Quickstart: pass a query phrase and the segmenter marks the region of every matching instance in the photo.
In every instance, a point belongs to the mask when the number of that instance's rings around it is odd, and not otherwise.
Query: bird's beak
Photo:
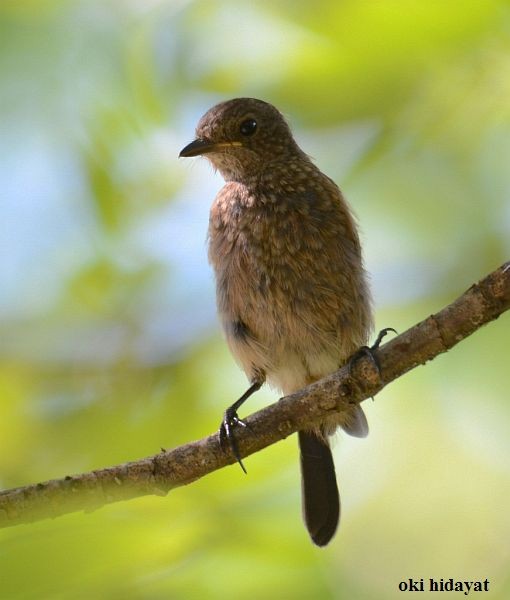
[[[219,142],[215,143],[210,141],[198,138],[183,148],[179,153],[179,157],[191,157],[220,151],[224,148],[242,146],[242,143],[238,141],[226,142]]]

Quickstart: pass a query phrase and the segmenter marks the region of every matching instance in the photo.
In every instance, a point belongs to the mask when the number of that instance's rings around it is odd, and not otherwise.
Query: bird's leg
[[[264,381],[255,381],[243,395],[238,400],[225,410],[222,422],[219,431],[219,440],[221,448],[225,450],[227,441],[232,453],[244,472],[246,473],[246,470],[241,459],[238,448],[237,441],[234,434],[234,427],[239,425],[243,427],[247,427],[246,423],[238,417],[237,410],[252,394],[259,390]]]
[[[351,373],[353,364],[362,357],[367,357],[373,361],[377,368],[380,373],[380,365],[379,361],[377,357],[376,351],[380,346],[382,341],[387,334],[391,331],[397,334],[397,332],[394,328],[388,327],[383,329],[379,332],[375,341],[371,346],[363,346],[358,349],[349,359],[347,363],[350,374]]]

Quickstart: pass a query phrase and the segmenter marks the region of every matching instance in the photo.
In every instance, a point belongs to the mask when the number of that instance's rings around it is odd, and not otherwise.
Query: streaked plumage
[[[268,383],[283,394],[289,394],[337,369],[361,346],[367,342],[372,326],[370,295],[362,263],[360,242],[352,215],[337,185],[319,170],[297,145],[283,116],[270,104],[250,98],[239,98],[222,103],[207,111],[196,128],[197,141],[183,150],[182,155],[204,154],[227,181],[212,204],[209,229],[209,258],[216,276],[218,311],[230,349],[251,383]],[[315,430],[300,433],[300,440],[305,522],[315,543],[322,545],[328,543],[335,531],[339,515],[338,493],[328,438],[339,425],[352,435],[366,436],[368,429],[361,407],[355,407],[345,422],[334,416]]]

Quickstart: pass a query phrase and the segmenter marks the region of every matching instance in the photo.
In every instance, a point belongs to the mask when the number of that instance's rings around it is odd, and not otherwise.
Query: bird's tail
[[[316,436],[313,432],[305,431],[298,431],[301,462],[303,515],[306,526],[313,542],[319,546],[325,546],[332,538],[337,528],[340,515],[340,502],[333,459],[328,442],[324,438]]]

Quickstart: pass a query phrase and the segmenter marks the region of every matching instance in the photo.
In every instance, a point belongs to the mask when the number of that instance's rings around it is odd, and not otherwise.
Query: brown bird
[[[226,181],[212,204],[209,227],[209,258],[215,271],[218,310],[230,350],[252,384],[239,400],[226,410],[220,431],[220,439],[227,439],[239,461],[233,428],[244,424],[237,416],[238,407],[266,382],[285,395],[292,393],[336,370],[367,342],[372,326],[370,294],[362,261],[360,242],[352,214],[337,185],[317,168],[297,144],[282,114],[271,104],[253,98],[238,98],[215,105],[199,120],[195,139],[180,152],[181,157],[205,155]],[[325,546],[334,535],[339,521],[340,504],[333,460],[328,439],[339,426],[350,435],[365,437],[369,427],[362,409],[357,404],[347,415],[332,416],[318,426],[299,432],[304,520],[313,542],[319,546]]]

